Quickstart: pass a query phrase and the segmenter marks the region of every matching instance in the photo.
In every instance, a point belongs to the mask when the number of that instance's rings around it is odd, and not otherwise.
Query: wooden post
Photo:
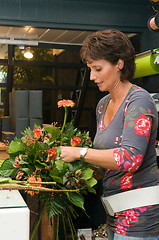
[[[44,240],[53,240],[53,226],[54,222],[53,221],[53,217],[52,219],[52,223],[48,220],[48,216],[47,213],[44,213],[43,218],[42,216],[41,227],[41,238],[39,239]]]

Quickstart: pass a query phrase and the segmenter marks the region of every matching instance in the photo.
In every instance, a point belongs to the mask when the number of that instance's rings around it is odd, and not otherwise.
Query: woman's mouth
[[[99,87],[102,83],[103,82],[96,82],[96,85]]]

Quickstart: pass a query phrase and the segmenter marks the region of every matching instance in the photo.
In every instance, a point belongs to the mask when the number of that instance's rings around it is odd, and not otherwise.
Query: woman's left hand
[[[61,156],[60,154],[61,159],[65,162],[72,162],[76,160],[80,160],[80,152],[81,148],[79,147],[64,146],[60,146],[61,152]]]

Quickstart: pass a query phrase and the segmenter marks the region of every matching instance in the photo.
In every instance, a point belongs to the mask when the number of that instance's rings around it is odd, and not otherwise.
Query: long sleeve
[[[137,90],[130,97],[126,102],[126,104],[123,115],[124,113],[123,131],[122,131],[120,147],[114,149],[113,154],[114,152],[114,157],[118,166],[120,170],[134,172],[139,168],[143,161],[145,154],[150,146],[152,150],[151,153],[155,155],[154,148],[155,150],[156,131],[157,127],[156,114],[156,108],[152,99],[146,91],[141,92]]]

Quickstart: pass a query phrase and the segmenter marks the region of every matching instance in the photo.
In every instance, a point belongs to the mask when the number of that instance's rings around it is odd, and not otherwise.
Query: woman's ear
[[[119,59],[117,63],[118,67],[120,71],[123,69],[124,65],[124,60],[120,59]]]

